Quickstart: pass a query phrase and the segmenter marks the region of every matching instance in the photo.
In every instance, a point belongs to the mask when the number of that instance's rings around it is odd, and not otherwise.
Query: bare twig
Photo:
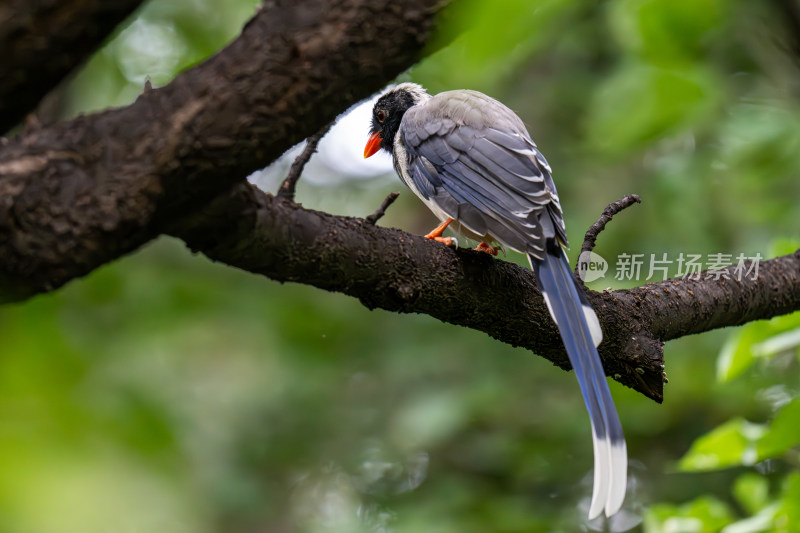
[[[596,240],[600,232],[604,230],[606,225],[616,214],[635,203],[641,203],[641,198],[635,194],[628,194],[621,199],[608,205],[604,210],[600,218],[589,228],[585,234],[584,241],[581,248],[581,253],[593,250],[596,244]]]
[[[597,236],[604,230],[606,225],[616,214],[635,203],[641,203],[641,198],[635,194],[628,194],[621,199],[608,205],[604,210],[600,218],[587,230],[575,268],[575,274],[580,277],[580,272],[581,258],[584,257],[585,252],[590,252],[595,248]]]
[[[396,200],[399,195],[399,192],[392,192],[385,198],[377,210],[373,213],[365,218],[365,220],[368,224],[375,225],[379,219],[383,217],[387,208]]]
[[[316,133],[307,139],[307,143],[300,155],[294,161],[287,176],[282,183],[277,192],[277,197],[290,200],[294,200],[296,185],[300,177],[305,166],[317,149],[318,144],[322,138],[329,130],[333,124],[332,121]]]

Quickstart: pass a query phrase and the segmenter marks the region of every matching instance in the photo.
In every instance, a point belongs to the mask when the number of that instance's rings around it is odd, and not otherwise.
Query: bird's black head
[[[419,85],[411,83],[403,83],[390,90],[379,98],[373,109],[370,131],[370,137],[365,150],[365,158],[372,155],[382,148],[391,153],[394,141],[402,120],[403,116],[408,109],[429,97],[428,93]]]

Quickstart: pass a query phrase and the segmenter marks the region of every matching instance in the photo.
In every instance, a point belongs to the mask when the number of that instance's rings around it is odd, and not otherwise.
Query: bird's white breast
[[[402,180],[406,185],[428,208],[441,222],[453,218],[453,223],[448,227],[451,231],[458,235],[477,242],[496,243],[498,242],[491,234],[481,235],[469,229],[460,222],[457,217],[453,217],[444,211],[440,207],[433,199],[426,198],[419,190],[416,186],[407,169],[407,152],[401,141],[401,134],[398,132],[395,139],[393,149],[394,163],[396,171]]]
[[[452,217],[446,213],[431,199],[426,199],[416,186],[408,172],[406,164],[408,160],[406,150],[401,141],[401,133],[398,132],[394,141],[393,151],[395,168],[399,176],[406,185],[434,214],[442,222]]]

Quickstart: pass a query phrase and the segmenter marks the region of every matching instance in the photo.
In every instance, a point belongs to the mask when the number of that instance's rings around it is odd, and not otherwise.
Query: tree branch
[[[612,220],[613,216],[635,203],[641,203],[641,198],[635,194],[628,194],[621,199],[608,205],[604,210],[600,217],[586,232],[579,256],[576,261],[574,271],[575,275],[580,277],[580,271],[584,262],[590,259],[584,258],[584,254],[594,250],[598,236],[605,228],[608,222]]]
[[[225,191],[334,119],[341,111],[378,90],[416,60],[432,28],[433,15],[440,9],[443,0],[341,0],[333,10],[326,0],[276,0],[268,3],[245,27],[240,37],[208,61],[182,74],[165,87],[144,92],[134,104],[28,132],[0,146],[0,301],[14,300],[54,288],[132,250],[159,234],[166,226]]]
[[[607,223],[611,221],[613,216],[635,203],[641,203],[641,198],[635,194],[628,194],[621,199],[608,205],[604,210],[600,218],[589,228],[585,234],[584,240],[581,249],[581,253],[593,250],[596,244],[596,241],[600,233],[604,230]]]
[[[314,211],[268,195],[249,185],[241,185],[183,221],[171,233],[185,241],[193,251],[200,251],[214,260],[280,281],[294,281],[356,297],[367,307],[407,313],[423,313],[453,324],[480,330],[505,343],[528,348],[562,368],[571,368],[558,333],[550,318],[530,270],[468,250],[457,250],[393,229],[378,227],[362,219],[336,216]],[[599,293],[586,290],[590,300],[599,315],[605,338],[598,349],[609,376],[659,402],[663,399],[663,342],[688,332],[695,333],[769,317],[800,309],[800,251],[795,254],[761,263],[758,279],[737,281],[705,279],[699,281],[672,279],[631,289]]]
[[[322,138],[329,130],[333,123],[330,123],[322,128],[322,129],[307,139],[306,145],[301,153],[295,160],[291,166],[288,174],[279,188],[277,195],[282,198],[290,200],[294,200],[296,186],[304,168],[312,156],[317,150],[318,144]]]
[[[376,211],[366,217],[365,221],[370,224],[375,225],[379,219],[384,216],[387,209],[399,196],[399,192],[392,192],[386,197]]]
[[[141,4],[142,0],[116,0],[111,2],[102,0],[13,0],[0,4],[0,110],[0,133],[7,131],[33,110],[43,97],[80,63],[90,55],[121,22]]]

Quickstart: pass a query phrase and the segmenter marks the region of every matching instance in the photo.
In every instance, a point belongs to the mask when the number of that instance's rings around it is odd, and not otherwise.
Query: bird
[[[499,101],[475,90],[453,90],[431,95],[419,84],[407,82],[396,85],[383,93],[373,106],[369,134],[364,153],[366,159],[382,149],[392,154],[394,168],[402,181],[442,223],[425,237],[450,246],[458,246],[457,239],[441,236],[448,227],[458,235],[478,242],[477,251],[497,256],[498,249],[509,249],[526,254],[549,312],[558,329],[578,382],[590,418],[594,459],[593,489],[588,515],[591,520],[603,513],[609,518],[621,509],[626,492],[628,459],[625,438],[597,348],[603,337],[599,321],[582,288],[572,272],[565,251],[568,245],[562,210],[549,165],[518,115]]]

